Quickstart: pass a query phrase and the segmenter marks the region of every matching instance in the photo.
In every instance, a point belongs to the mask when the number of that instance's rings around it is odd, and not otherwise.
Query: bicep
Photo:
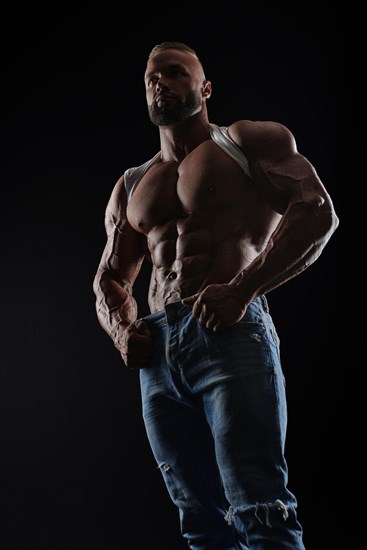
[[[307,159],[296,151],[290,151],[282,156],[274,159],[268,158],[259,158],[251,163],[251,172],[254,178],[255,183],[264,199],[273,209],[282,214],[285,212],[289,205],[296,203],[304,203],[316,209],[325,204],[331,201],[315,169]]]
[[[291,131],[280,123],[269,121],[256,122],[246,121],[240,121],[230,126],[230,134],[232,138],[242,149],[248,157],[250,170],[254,183],[263,199],[278,213],[283,214],[290,204],[298,202],[306,203],[317,207],[325,203],[330,203],[330,199],[312,164],[302,155],[298,152],[295,139]]]

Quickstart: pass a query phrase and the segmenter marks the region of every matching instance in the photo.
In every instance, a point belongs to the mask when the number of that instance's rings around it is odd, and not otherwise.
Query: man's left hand
[[[239,321],[245,313],[248,305],[243,303],[237,288],[228,284],[214,284],[208,286],[201,292],[183,299],[182,303],[192,308],[193,314],[204,327],[215,332],[219,332]]]

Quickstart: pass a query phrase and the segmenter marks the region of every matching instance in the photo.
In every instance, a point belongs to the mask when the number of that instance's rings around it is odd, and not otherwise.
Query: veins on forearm
[[[318,258],[330,237],[332,233],[332,211],[322,207],[318,209],[308,203],[298,201],[289,205],[287,210],[264,250],[259,255],[248,267],[232,280],[232,284],[243,288],[244,292],[248,292],[250,296],[255,297],[260,294],[268,292],[281,285],[304,271]]]
[[[96,296],[96,308],[97,316],[102,327],[110,336],[116,345],[124,328],[136,320],[137,316],[137,305],[132,293],[131,284],[122,282],[118,283],[107,273],[103,271],[100,275]]]

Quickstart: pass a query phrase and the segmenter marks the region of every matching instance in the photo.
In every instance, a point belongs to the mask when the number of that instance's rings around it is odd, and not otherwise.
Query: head
[[[155,46],[150,52],[145,73],[145,85],[148,110],[151,121],[158,126],[169,126],[181,122],[202,111],[206,112],[206,100],[211,96],[211,83],[206,79],[203,67],[195,51],[182,42],[164,42]]]

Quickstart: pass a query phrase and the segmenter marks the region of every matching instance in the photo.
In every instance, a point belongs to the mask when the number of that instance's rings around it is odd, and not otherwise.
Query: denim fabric
[[[178,508],[182,535],[192,550],[304,550],[301,527],[296,516],[297,499],[287,487],[288,477],[284,450],[287,420],[287,409],[284,378],[280,361],[279,340],[271,318],[265,296],[260,296],[250,304],[245,315],[240,322],[222,332],[216,334],[203,327],[193,316],[190,308],[178,302],[167,305],[164,310],[144,317],[153,335],[154,354],[148,367],[140,371],[143,416],[150,445],[172,500]]]

